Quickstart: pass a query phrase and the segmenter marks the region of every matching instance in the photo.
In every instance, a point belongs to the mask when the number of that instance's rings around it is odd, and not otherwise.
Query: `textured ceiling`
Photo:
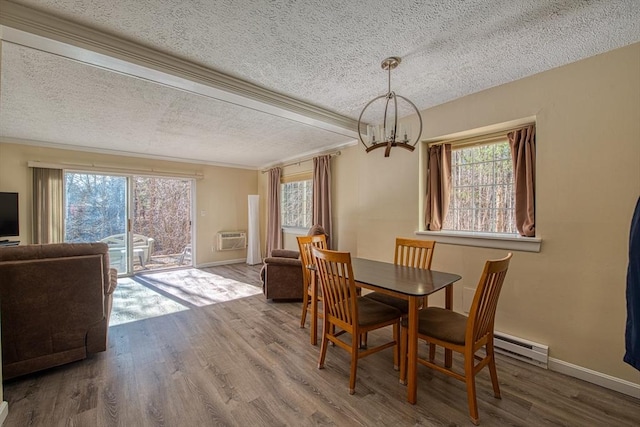
[[[640,41],[640,2],[636,0],[583,1],[458,1],[318,0],[314,1],[162,0],[22,0],[14,2],[99,30],[354,119],[368,101],[386,90],[386,76],[379,64],[386,56],[402,56],[402,65],[392,73],[392,88],[423,109],[472,93]],[[256,168],[349,143],[353,138],[293,120],[126,75],[9,42],[2,43],[0,137],[86,147]]]
[[[2,108],[0,116],[0,126],[3,135],[21,139],[76,145],[115,152],[143,153],[198,162],[202,161],[256,167],[273,160],[289,158],[293,152],[315,151],[344,142],[344,137],[253,110],[214,100],[128,76],[89,66],[57,56],[7,43],[2,49],[3,61],[12,66],[3,67],[2,80]]]

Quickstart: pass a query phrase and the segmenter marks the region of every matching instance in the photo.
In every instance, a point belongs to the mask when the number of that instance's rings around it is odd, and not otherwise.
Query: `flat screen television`
[[[18,198],[18,193],[12,192],[0,192],[0,237],[11,236],[19,236],[19,221]]]

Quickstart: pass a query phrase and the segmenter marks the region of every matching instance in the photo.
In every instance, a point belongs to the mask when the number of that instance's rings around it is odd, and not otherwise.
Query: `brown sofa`
[[[112,304],[112,294],[117,284],[117,271],[109,268],[108,247],[105,243],[65,243],[55,244],[0,247],[0,293],[2,338],[2,378],[7,379],[86,358],[87,354],[105,351],[107,347],[107,333]]]

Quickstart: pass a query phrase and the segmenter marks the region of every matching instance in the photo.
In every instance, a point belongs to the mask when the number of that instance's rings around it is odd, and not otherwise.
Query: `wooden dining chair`
[[[487,261],[475,292],[474,298],[467,316],[440,307],[428,307],[420,312],[419,319],[418,337],[429,343],[429,359],[418,358],[419,363],[460,380],[466,383],[470,416],[471,420],[477,426],[479,422],[475,380],[475,375],[488,365],[495,398],[501,398],[494,357],[494,322],[498,298],[513,254],[509,253],[504,259]],[[435,360],[435,345],[463,354],[465,371],[461,374],[444,365],[437,364]],[[403,332],[401,348],[402,355],[400,377],[406,380],[406,366],[407,334]],[[484,357],[476,354],[484,346],[486,353]]]
[[[316,234],[318,235],[300,236],[297,237],[303,273],[303,285],[305,289],[303,296],[302,311],[301,316],[300,327],[303,328],[306,322],[307,312],[311,309],[310,330],[310,339],[312,345],[317,345],[317,319],[322,317],[322,312],[318,310],[318,304],[322,302],[322,296],[317,284],[315,269],[308,268],[315,263],[311,251],[312,246],[318,247],[323,249],[327,248],[326,234]]]
[[[353,394],[355,390],[357,363],[359,359],[388,348],[398,346],[398,339],[393,340],[368,349],[361,349],[359,345],[359,338],[361,334],[388,326],[394,326],[394,337],[398,337],[399,320],[401,315],[400,311],[395,308],[373,300],[358,296],[353,274],[350,253],[334,251],[312,247],[312,253],[314,257],[323,298],[323,308],[324,312],[322,337],[318,368],[324,368],[328,343],[331,342],[349,352],[351,357],[349,393]],[[345,333],[351,335],[351,343],[344,341],[338,337]]]
[[[394,264],[430,270],[436,241],[432,241],[411,239],[397,237],[396,240],[394,256]],[[364,296],[394,307],[401,311],[403,318],[408,317],[408,301],[386,294],[379,292],[372,292]],[[400,350],[399,346],[394,354],[394,367],[399,367]],[[362,346],[366,348],[367,342],[367,338],[364,334],[362,341]],[[426,296],[421,305],[426,308],[427,301]]]

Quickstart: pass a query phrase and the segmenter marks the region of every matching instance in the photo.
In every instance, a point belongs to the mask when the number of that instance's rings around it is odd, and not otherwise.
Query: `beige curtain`
[[[32,229],[32,242],[38,244],[63,242],[64,237],[63,228],[63,171],[59,169],[33,168],[33,206]]]
[[[267,210],[267,236],[266,240],[267,246],[267,257],[271,256],[272,250],[282,248],[281,215],[280,209],[281,203],[281,199],[280,195],[281,191],[281,177],[282,169],[278,167],[269,170],[269,181],[267,203],[268,203]]]
[[[429,147],[428,156],[427,190],[425,208],[425,226],[426,230],[437,231],[441,230],[448,208],[451,185],[451,144],[441,144]]]
[[[531,237],[535,236],[535,129],[535,125],[530,125],[524,128],[510,132],[507,135],[510,144],[513,163],[515,194],[515,217],[517,229],[521,236]]]
[[[331,192],[331,175],[330,154],[313,158],[313,202],[312,225],[319,225],[323,227],[327,236],[327,245],[331,249],[332,225]]]

